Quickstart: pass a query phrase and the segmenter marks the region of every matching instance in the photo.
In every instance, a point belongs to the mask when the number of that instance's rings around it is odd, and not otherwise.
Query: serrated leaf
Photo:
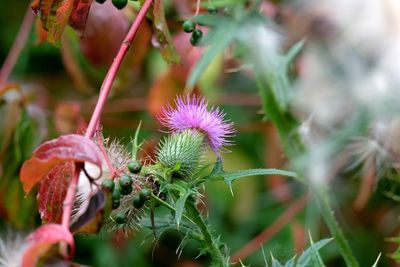
[[[182,217],[187,199],[190,195],[191,193],[192,192],[188,191],[180,197],[176,202],[175,209],[176,209],[175,216],[175,220],[178,227],[179,227]]]
[[[48,30],[47,40],[54,44],[59,44],[63,32],[68,23],[76,30],[80,33],[84,31],[91,4],[93,0],[37,0],[32,3],[31,7],[34,12],[39,15],[43,29]]]
[[[313,264],[319,264],[314,266],[324,266],[318,252],[322,247],[326,246],[329,242],[333,240],[333,238],[328,238],[330,239],[324,239],[319,241],[315,243],[312,243],[310,247],[305,250],[299,258],[297,262],[297,266],[300,267],[305,267],[309,266],[310,262],[310,261],[314,259]]]
[[[282,170],[276,169],[251,169],[235,171],[231,172],[227,172],[223,170],[221,161],[217,161],[210,175],[204,179],[208,180],[212,180],[216,181],[223,180],[229,184],[233,183],[237,179],[245,177],[261,175],[279,175],[291,177],[298,179],[298,177],[296,173],[289,171]]]
[[[73,162],[65,162],[57,165],[50,171],[40,183],[39,188],[37,199],[38,203],[38,209],[43,223],[61,223],[62,214],[63,210],[63,203],[68,187],[69,182],[73,174],[74,166]]]
[[[71,259],[75,251],[74,240],[72,234],[64,227],[58,224],[47,224],[38,228],[36,231],[29,235],[27,239],[28,243],[27,249],[24,252],[22,258],[22,266],[27,267],[35,267],[42,256],[44,256],[50,249],[54,245],[61,242],[66,242],[69,246],[70,257]]]
[[[155,37],[156,37],[160,47],[160,51],[163,58],[169,63],[178,64],[180,61],[180,57],[173,43],[173,41],[166,21],[164,9],[163,2],[162,0],[155,0],[153,8],[153,15],[154,17],[153,21],[153,25],[155,32]]]
[[[64,135],[50,141],[45,142],[36,149],[30,159],[26,160],[22,166],[20,173],[20,179],[23,184],[24,191],[27,195],[33,187],[40,181],[57,165],[64,162],[89,162],[99,167],[101,176],[101,152],[97,145],[92,140],[80,135],[72,134]]]

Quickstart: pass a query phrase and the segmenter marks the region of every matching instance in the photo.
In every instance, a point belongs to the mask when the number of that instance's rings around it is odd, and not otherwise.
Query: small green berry
[[[119,189],[115,187],[112,194],[112,209],[114,209],[118,208],[120,204],[121,194],[121,193]]]
[[[129,187],[123,187],[119,190],[121,190],[121,194],[124,195],[129,195],[133,190],[132,186],[127,186]]]
[[[96,0],[97,3],[102,4],[107,0]]]
[[[190,43],[194,46],[199,46],[200,42],[200,40],[197,40],[193,38],[193,35],[190,39]]]
[[[117,199],[119,200],[121,198],[121,194],[120,190],[116,187],[114,187],[112,194],[112,199]]]
[[[140,161],[133,161],[128,164],[128,169],[131,173],[136,174],[140,172],[142,167],[142,165]]]
[[[215,5],[211,4],[208,6],[208,11],[210,14],[214,14],[218,13],[218,9]]]
[[[107,179],[103,181],[101,185],[101,189],[106,192],[113,192],[115,185],[114,181],[111,179]]]
[[[119,182],[120,190],[122,195],[127,195],[131,193],[133,189],[132,186],[133,182],[132,178],[128,175],[126,175],[126,174],[119,178]]]
[[[132,202],[134,207],[138,209],[142,208],[144,204],[144,202],[139,195],[135,195],[133,198]]]
[[[192,36],[194,39],[199,40],[202,38],[203,34],[203,32],[201,30],[197,29],[193,31]]]
[[[193,32],[194,31],[196,26],[194,22],[191,20],[187,20],[183,22],[182,27],[184,31],[184,32],[189,33]]]
[[[127,187],[132,186],[133,182],[132,178],[128,175],[124,174],[126,175],[121,176],[119,179],[119,183],[120,187]]]
[[[120,199],[112,199],[112,209],[117,209],[120,205]]]
[[[119,224],[122,224],[126,222],[127,221],[127,217],[125,213],[117,213],[114,218],[115,222]]]
[[[139,193],[139,196],[142,201],[146,201],[150,199],[151,191],[145,188],[143,189],[141,189]]]
[[[112,4],[118,9],[122,9],[123,8],[127,5],[128,1],[129,0],[112,0]]]

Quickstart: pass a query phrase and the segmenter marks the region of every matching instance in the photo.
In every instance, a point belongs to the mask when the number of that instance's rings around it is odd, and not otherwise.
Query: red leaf
[[[59,223],[61,222],[63,207],[63,203],[67,190],[69,182],[73,174],[74,168],[74,164],[71,162],[65,162],[55,166],[41,182],[39,187],[39,191],[37,199],[38,201],[38,207],[41,218],[44,223]]]
[[[86,26],[86,22],[88,17],[90,8],[93,0],[75,0],[74,3],[74,7],[71,14],[69,18],[69,25],[77,31],[78,31],[78,33],[82,35],[84,31]]]
[[[60,136],[59,138],[44,143],[37,148],[30,159],[24,162],[20,172],[20,179],[23,184],[23,186],[25,193],[29,193],[32,188],[40,181],[57,165],[64,162],[89,162],[95,164],[101,169],[101,152],[95,142],[83,136],[74,134]]]
[[[101,4],[94,2],[90,10],[90,14],[87,23],[87,29],[84,36],[80,40],[80,47],[85,57],[95,66],[107,65],[111,64],[120,47],[121,43],[123,40],[129,29],[129,20],[122,10],[115,9],[111,1],[106,1],[105,3]]]
[[[74,6],[74,0],[54,0],[52,5],[50,14],[47,20],[48,36],[48,41],[55,44],[59,43],[60,40],[68,21]],[[54,13],[53,10],[57,10]]]
[[[22,262],[22,266],[27,267],[33,267],[37,266],[38,261],[52,246],[60,242],[65,242],[69,245],[70,249],[70,257],[72,258],[75,249],[74,244],[74,240],[72,235],[69,230],[60,225],[56,224],[48,224],[40,227],[34,232],[28,236],[28,247],[23,255]]]

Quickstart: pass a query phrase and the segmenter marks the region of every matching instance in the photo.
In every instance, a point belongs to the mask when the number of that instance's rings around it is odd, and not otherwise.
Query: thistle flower
[[[212,108],[207,111],[208,102],[203,97],[197,96],[188,96],[186,98],[178,97],[175,102],[177,107],[166,106],[158,118],[159,121],[173,133],[180,133],[186,130],[194,130],[204,135],[210,148],[220,157],[220,152],[223,146],[229,145],[230,141],[226,139],[231,136],[235,131],[231,122],[227,122],[224,118],[225,114],[218,108]]]

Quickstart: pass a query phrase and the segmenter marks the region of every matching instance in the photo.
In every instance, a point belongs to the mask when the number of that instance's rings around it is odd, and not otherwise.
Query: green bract
[[[157,161],[164,167],[172,170],[172,176],[176,176],[178,178],[186,179],[193,175],[199,167],[201,155],[203,151],[204,137],[202,133],[194,130],[186,130],[179,133],[174,133],[163,140],[160,144],[156,154]]]

